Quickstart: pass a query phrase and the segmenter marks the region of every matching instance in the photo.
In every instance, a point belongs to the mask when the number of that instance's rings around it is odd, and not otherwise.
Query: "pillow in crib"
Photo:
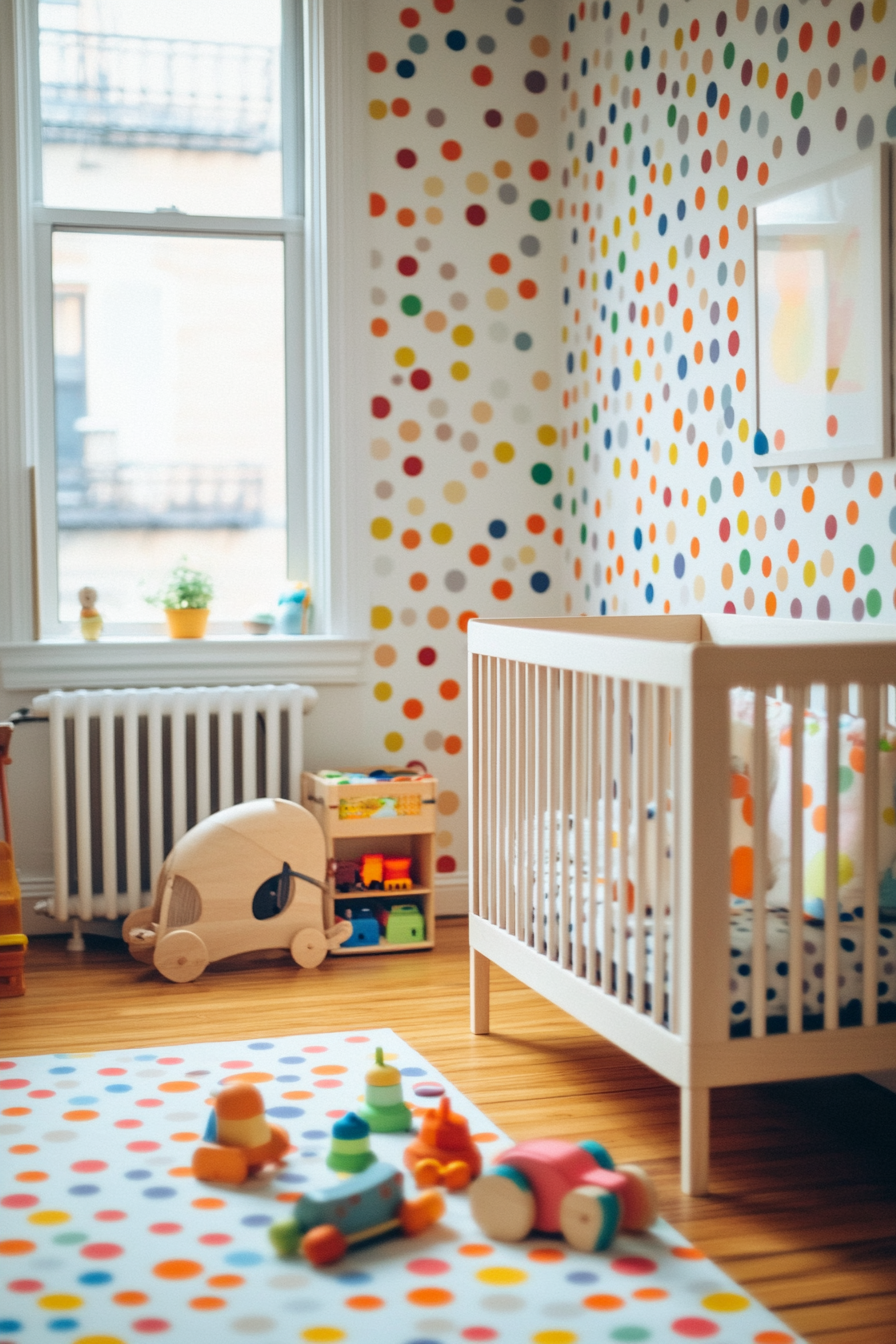
[[[753,738],[754,691],[743,688],[730,690],[730,893],[732,906],[738,907],[752,900],[754,892],[754,848],[753,843],[754,797]],[[786,831],[781,833],[771,804],[777,792],[780,772],[781,738],[789,734],[791,713],[789,704],[766,696],[767,772],[767,863],[762,885],[768,908],[775,908],[780,902],[774,898],[786,849]]]

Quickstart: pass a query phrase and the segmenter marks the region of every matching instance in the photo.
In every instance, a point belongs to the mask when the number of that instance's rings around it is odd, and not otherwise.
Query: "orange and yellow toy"
[[[451,1111],[448,1096],[443,1096],[437,1108],[424,1109],[419,1135],[404,1149],[404,1165],[413,1173],[418,1188],[442,1185],[451,1190],[462,1190],[480,1173],[482,1162],[480,1151],[470,1135],[468,1123],[464,1117]]]
[[[253,1084],[235,1082],[226,1086],[216,1098],[203,1138],[203,1144],[195,1150],[192,1160],[193,1173],[198,1179],[238,1184],[255,1175],[268,1165],[281,1165],[290,1145],[288,1134],[284,1128],[267,1120],[261,1095]]]

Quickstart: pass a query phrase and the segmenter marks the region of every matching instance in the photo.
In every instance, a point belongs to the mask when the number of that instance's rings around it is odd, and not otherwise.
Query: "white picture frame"
[[[892,281],[893,271],[891,228],[893,188],[890,147],[882,143],[861,155],[758,196],[753,207],[754,342],[756,367],[756,431],[752,442],[755,468],[887,458],[893,453]]]

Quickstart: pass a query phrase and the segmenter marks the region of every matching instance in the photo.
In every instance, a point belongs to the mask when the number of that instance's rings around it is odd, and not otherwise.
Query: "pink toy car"
[[[618,1230],[643,1231],[657,1218],[657,1197],[650,1176],[637,1165],[616,1166],[604,1146],[590,1139],[577,1145],[553,1138],[526,1141],[500,1154],[495,1165],[469,1188],[473,1218],[486,1235],[500,1241],[520,1241],[532,1231],[561,1234],[576,1250],[601,1251],[608,1247]]]

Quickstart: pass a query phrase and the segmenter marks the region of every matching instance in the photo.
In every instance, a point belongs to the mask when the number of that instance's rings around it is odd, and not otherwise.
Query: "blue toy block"
[[[352,934],[341,946],[345,948],[363,946],[378,946],[380,938],[380,926],[375,914],[370,908],[364,907],[354,914],[349,910],[343,911],[343,917],[352,923]]]

